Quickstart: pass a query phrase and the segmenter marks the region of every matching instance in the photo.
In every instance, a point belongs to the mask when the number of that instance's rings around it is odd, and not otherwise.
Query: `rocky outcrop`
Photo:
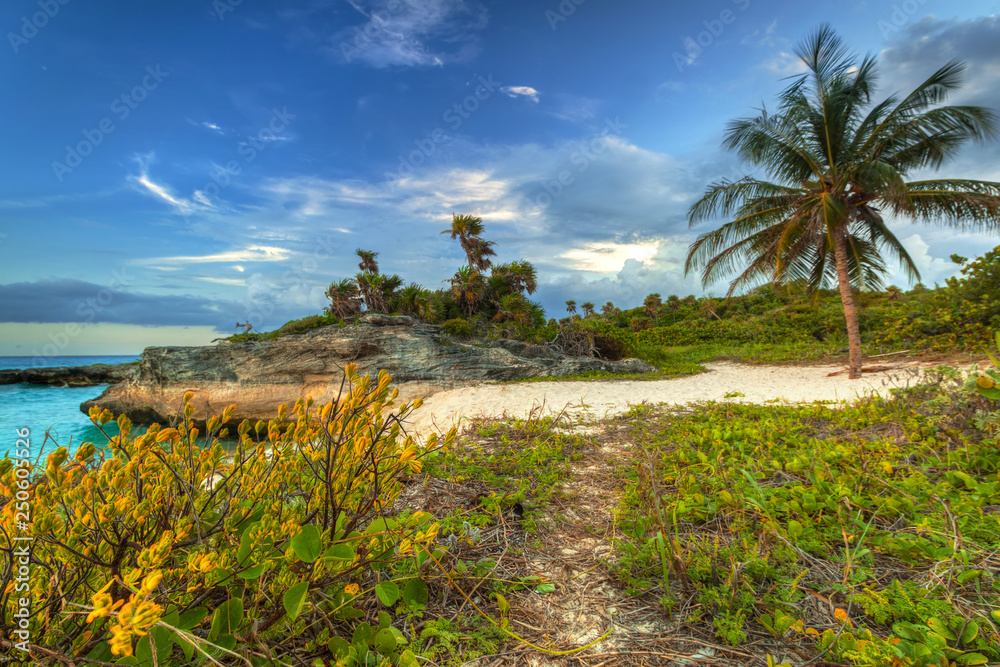
[[[134,377],[138,367],[134,364],[111,365],[97,364],[88,366],[68,367],[46,367],[22,369],[8,369],[0,370],[0,385],[23,383],[28,384],[51,385],[74,387],[85,387],[106,384],[114,384]]]
[[[391,374],[394,386],[400,390],[400,398],[407,401],[439,391],[489,381],[505,381],[537,376],[564,376],[588,371],[645,372],[655,370],[641,360],[606,361],[590,358],[567,358],[547,346],[502,340],[487,346],[464,344],[444,334],[438,326],[425,324],[408,317],[370,315],[362,318],[359,324],[345,328],[327,327],[271,340],[228,343],[203,347],[150,347],[143,352],[136,377],[108,388],[101,396],[80,406],[85,413],[93,404],[127,416],[137,423],[165,422],[178,417],[184,392],[194,392],[195,419],[199,421],[220,413],[229,405],[237,405],[231,421],[274,418],[280,404],[292,405],[299,398],[313,397],[317,402],[329,401],[337,392],[346,364],[355,363],[360,373],[375,375],[382,369]]]

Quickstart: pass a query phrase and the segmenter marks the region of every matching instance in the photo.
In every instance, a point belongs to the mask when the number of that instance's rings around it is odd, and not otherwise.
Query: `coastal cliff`
[[[546,346],[501,339],[487,346],[460,343],[442,332],[439,326],[426,324],[405,316],[368,315],[359,324],[343,328],[327,327],[271,340],[230,343],[201,347],[150,347],[143,352],[136,376],[108,388],[104,393],[80,407],[86,413],[93,405],[128,417],[135,423],[168,422],[179,417],[184,393],[193,392],[194,420],[202,421],[231,405],[237,405],[230,421],[275,418],[280,404],[291,405],[300,398],[312,397],[318,402],[328,401],[337,393],[345,365],[355,363],[359,373],[375,375],[382,369],[390,374],[402,400],[408,401],[440,391],[487,381],[505,381],[537,376],[564,376],[589,371],[647,372],[656,369],[641,360],[606,361],[595,358],[569,358]]]

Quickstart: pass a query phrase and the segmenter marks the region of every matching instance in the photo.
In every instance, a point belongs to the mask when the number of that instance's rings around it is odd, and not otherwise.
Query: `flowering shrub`
[[[264,665],[321,664],[416,664],[389,612],[418,607],[427,599],[427,588],[419,577],[419,566],[432,555],[438,527],[425,512],[392,516],[390,510],[401,491],[400,475],[420,470],[424,460],[455,440],[453,430],[440,443],[432,436],[422,447],[402,429],[403,421],[420,402],[393,407],[396,397],[387,374],[359,377],[349,365],[336,400],[319,407],[301,399],[289,410],[282,406],[277,420],[239,423],[235,443],[223,444],[232,407],[207,422],[204,435],[192,422],[191,394],[185,395],[184,420],[174,428],[155,425],[139,435],[126,417],[117,418],[120,434],[109,438],[107,451],[85,442],[71,457],[64,446],[49,454],[44,468],[19,474],[23,462],[4,457],[0,470],[0,648],[15,661],[70,664],[75,660],[157,665],[220,664]],[[18,579],[17,549],[30,542],[29,576]],[[113,418],[108,411],[93,410],[90,417],[101,427]],[[31,524],[25,524],[17,498],[20,491],[30,508]],[[22,599],[30,600],[30,613],[24,617]]]

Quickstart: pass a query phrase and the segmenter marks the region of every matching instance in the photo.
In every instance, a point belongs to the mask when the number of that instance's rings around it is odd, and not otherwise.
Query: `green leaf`
[[[949,641],[956,641],[958,637],[944,622],[937,618],[931,616],[926,622],[927,626],[931,628],[934,632]]]
[[[355,645],[362,644],[367,646],[369,644],[373,634],[372,627],[367,623],[361,623],[356,627],[352,637],[351,643]]]
[[[379,600],[387,607],[393,605],[399,598],[400,592],[398,586],[394,583],[390,581],[386,581],[378,584],[375,587],[376,594]]]
[[[237,642],[236,637],[232,635],[226,635],[218,638],[219,639],[215,642],[217,646],[221,647],[222,649],[231,650],[236,646]]]
[[[505,615],[509,612],[510,607],[509,603],[503,595],[497,593],[496,596],[498,604],[500,615]]]
[[[267,563],[262,563],[238,573],[237,576],[246,580],[254,580],[259,578],[267,568]]]
[[[990,661],[987,657],[980,653],[976,652],[966,653],[956,658],[955,662],[961,665],[981,665],[986,664]]]
[[[294,585],[284,594],[283,599],[284,607],[289,618],[293,620],[300,614],[304,606],[308,593],[309,581],[303,581]]]
[[[189,663],[192,659],[196,650],[194,644],[190,642],[186,639],[182,637],[178,637],[177,642],[181,649],[185,657]]]
[[[341,542],[332,545],[322,556],[324,560],[343,561],[352,561],[355,555],[355,550],[349,543]]]
[[[204,607],[198,607],[191,610],[186,611],[180,615],[178,622],[176,627],[183,630],[189,630],[201,624],[208,615],[208,610]]]
[[[979,627],[975,620],[970,620],[967,624],[962,632],[960,639],[962,644],[966,645],[974,641],[978,635],[979,631]]]
[[[243,619],[243,604],[241,598],[233,598],[224,603],[217,608],[213,614],[211,627],[209,635],[209,640],[214,640],[221,635],[234,635]]]
[[[398,663],[398,667],[418,667],[419,663],[414,653],[408,649],[403,651],[400,655]]]
[[[415,610],[423,608],[427,603],[429,597],[427,585],[420,578],[413,578],[405,585],[403,593],[403,600],[408,607]]]
[[[388,629],[383,629],[376,634],[373,641],[373,646],[376,651],[383,654],[387,654],[393,651],[397,648],[397,643],[395,635]]]
[[[387,612],[383,611],[379,611],[378,615],[379,621],[378,629],[381,630],[391,626],[391,618]]]
[[[333,637],[328,644],[328,648],[335,658],[340,658],[345,657],[348,653],[351,647],[351,646],[347,641],[340,637]]]
[[[535,592],[542,594],[550,594],[556,592],[556,587],[554,583],[546,583],[538,585],[535,589]]]
[[[237,554],[237,565],[243,566],[252,554],[254,546],[254,541],[250,536],[249,532],[245,532],[242,536]]]
[[[311,563],[318,559],[322,551],[322,544],[320,532],[314,525],[305,525],[302,529],[291,541],[291,546],[297,557],[302,561]]]

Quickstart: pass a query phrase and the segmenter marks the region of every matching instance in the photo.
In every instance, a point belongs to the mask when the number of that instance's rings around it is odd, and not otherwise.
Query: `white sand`
[[[829,378],[828,373],[845,370],[845,366],[769,366],[728,363],[709,363],[707,373],[667,380],[649,381],[562,381],[505,384],[486,384],[436,393],[425,399],[422,407],[414,412],[412,422],[415,433],[425,436],[433,431],[442,432],[453,426],[460,426],[463,418],[479,416],[496,417],[525,417],[534,410],[550,415],[562,412],[585,418],[599,418],[625,413],[635,404],[682,404],[711,400],[750,403],[805,403],[817,401],[849,401],[870,393],[887,394],[890,388],[911,385],[917,381],[918,372],[916,364],[893,364],[893,370],[865,374],[860,380],[849,380],[846,372]],[[740,391],[744,396],[725,396]]]

